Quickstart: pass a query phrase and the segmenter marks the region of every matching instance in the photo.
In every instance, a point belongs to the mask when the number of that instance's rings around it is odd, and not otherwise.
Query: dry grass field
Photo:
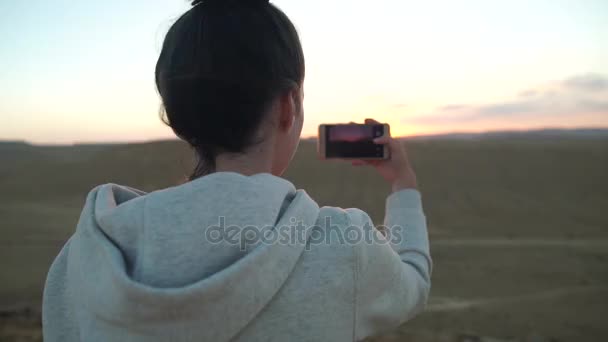
[[[490,137],[479,139],[435,139],[406,141],[417,171],[429,224],[435,265],[431,300],[427,311],[391,334],[375,339],[381,341],[608,341],[608,335],[608,215],[608,138],[545,137],[540,139],[522,137]],[[150,191],[181,183],[191,164],[190,151],[179,141],[164,141],[140,144],[61,146],[34,146],[17,143],[0,143],[0,341],[41,341],[39,312],[43,281],[51,261],[74,229],[86,193],[97,184],[110,182],[124,184]],[[376,222],[381,222],[388,188],[371,169],[352,168],[349,164],[317,161],[314,142],[305,140],[285,177],[306,190],[321,204],[365,209]]]

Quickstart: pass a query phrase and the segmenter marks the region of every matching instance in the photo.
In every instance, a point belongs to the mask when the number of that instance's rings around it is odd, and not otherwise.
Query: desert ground
[[[429,225],[434,266],[432,294],[426,312],[394,331],[372,341],[608,341],[608,137],[523,136],[412,139],[405,141],[417,172]],[[182,183],[192,164],[191,151],[179,141],[160,141],[134,144],[43,146],[4,142],[0,146],[0,341],[41,341],[40,306],[43,284],[50,263],[73,231],[86,193],[96,185],[109,182],[128,185],[150,191]],[[320,161],[316,158],[314,141],[303,141],[293,163],[285,176],[299,188],[305,189],[322,205],[362,208],[379,224],[383,219],[384,201],[389,192],[388,186],[370,169],[353,167],[348,163]]]

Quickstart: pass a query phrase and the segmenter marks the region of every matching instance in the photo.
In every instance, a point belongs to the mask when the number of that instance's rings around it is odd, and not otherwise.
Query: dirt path
[[[493,239],[457,239],[440,238],[438,239],[431,239],[432,245],[440,246],[469,247],[574,247],[578,248],[595,247],[608,247],[608,239],[557,239],[553,238],[541,239],[537,238],[529,239],[509,239],[505,238]]]
[[[530,301],[535,301],[551,299],[555,299],[560,297],[579,294],[583,294],[599,292],[604,292],[608,295],[608,288],[597,286],[583,286],[579,287],[574,287],[559,289],[545,291],[522,295],[493,298],[464,299],[454,298],[436,297],[432,298],[425,311],[430,312],[444,312],[464,310],[471,308],[484,306],[508,304],[513,302]]]

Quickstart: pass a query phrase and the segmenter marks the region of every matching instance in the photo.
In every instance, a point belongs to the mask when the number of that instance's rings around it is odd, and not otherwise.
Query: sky
[[[469,0],[455,1],[365,0],[273,0],[292,20],[300,33],[307,61],[304,136],[315,136],[318,124],[357,121],[370,117],[390,124],[393,135],[411,135],[494,130],[587,127],[608,127],[608,0]],[[173,132],[159,121],[160,100],[154,86],[154,68],[165,33],[173,22],[190,7],[186,0],[115,0],[93,1],[56,0],[1,0],[0,9],[0,140],[24,140],[35,143],[62,143],[153,140],[173,137]]]

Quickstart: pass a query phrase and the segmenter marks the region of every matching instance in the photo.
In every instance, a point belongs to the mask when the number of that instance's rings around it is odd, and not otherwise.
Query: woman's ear
[[[279,129],[284,132],[291,130],[295,122],[295,118],[299,113],[299,90],[293,89],[280,96],[279,103],[280,101],[279,125]]]
[[[304,94],[303,87],[301,86],[296,89],[293,90],[292,94],[293,100],[295,104],[296,114],[299,115],[303,115],[303,106]]]

